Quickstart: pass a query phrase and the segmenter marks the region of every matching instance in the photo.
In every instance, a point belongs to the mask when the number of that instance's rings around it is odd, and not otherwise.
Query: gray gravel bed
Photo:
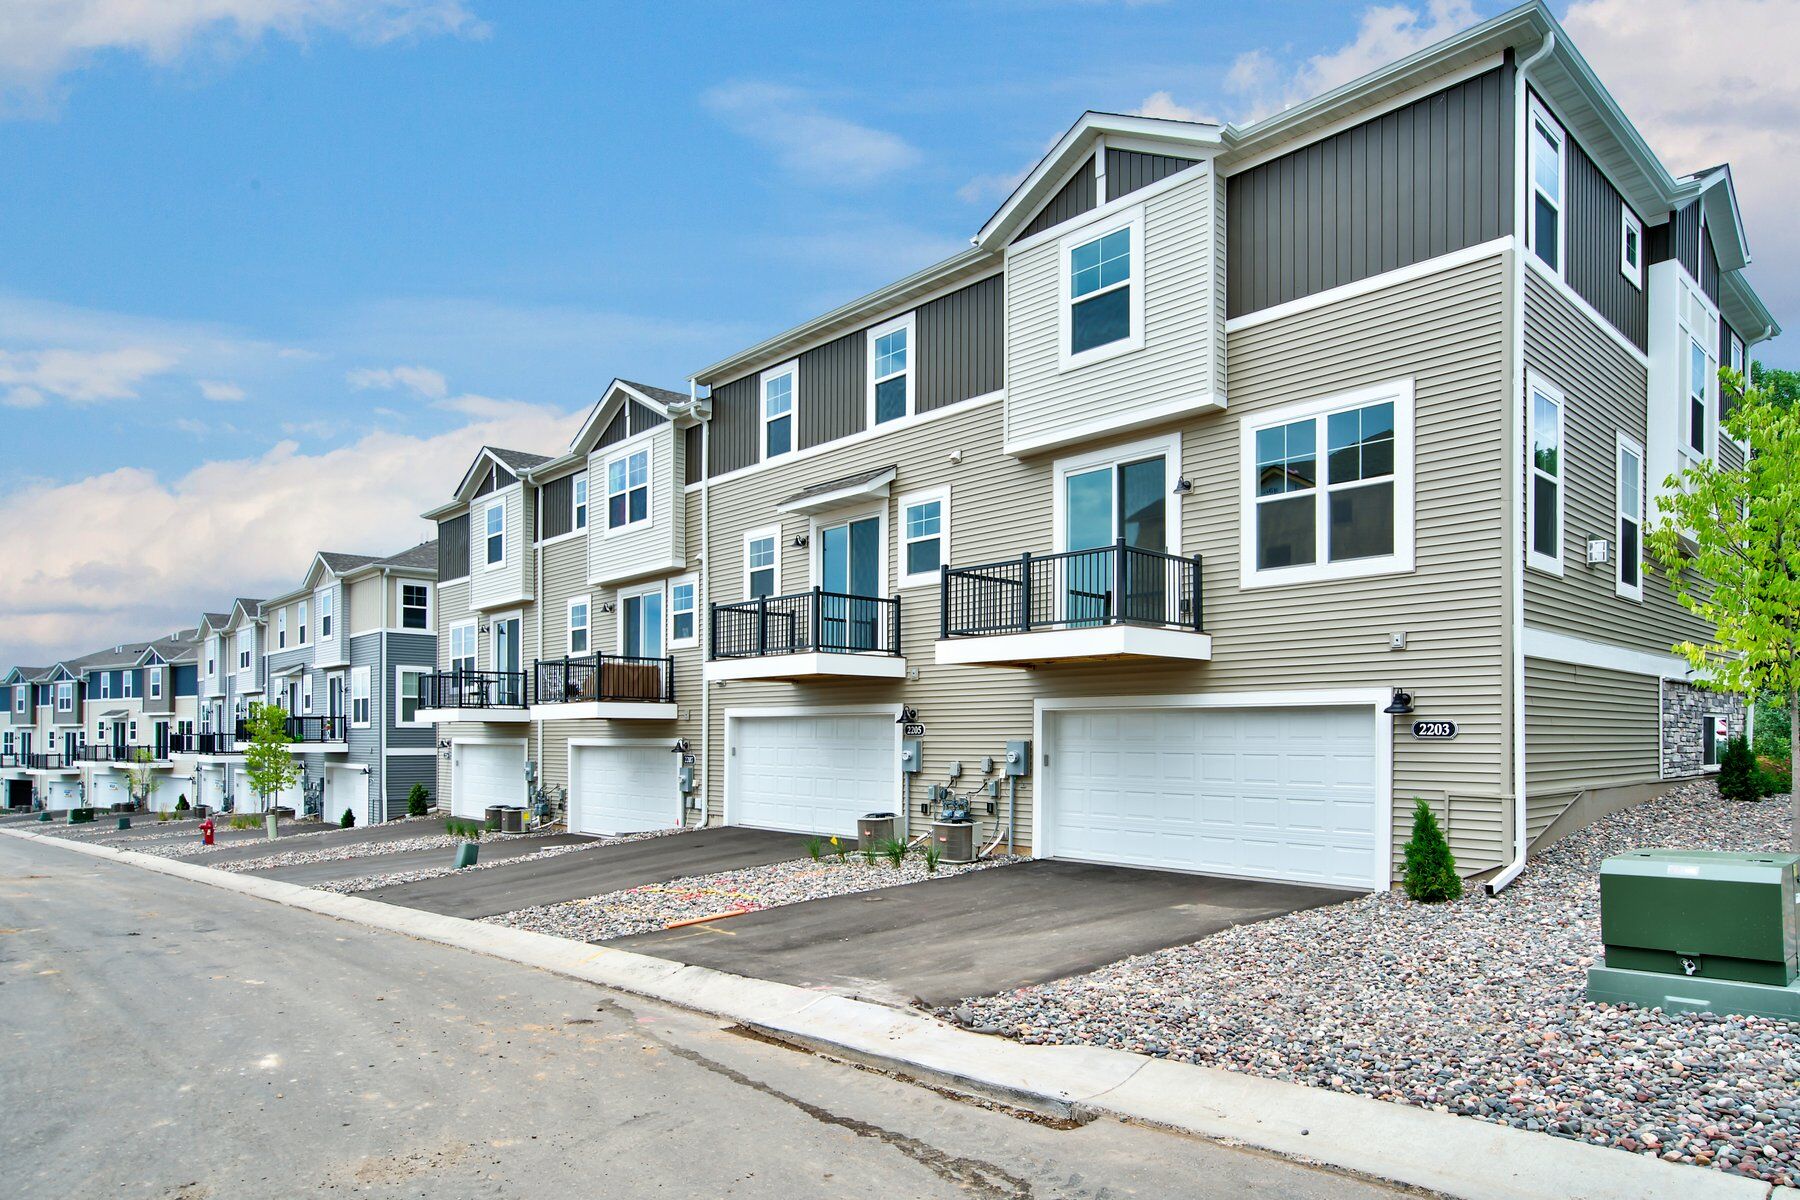
[[[219,849],[250,844],[255,838],[243,838],[218,842],[209,847],[197,838],[192,841],[174,845],[157,844],[138,847],[138,852],[171,858],[182,859],[199,856]],[[336,830],[336,825],[308,829],[304,832],[289,832],[287,826],[282,826],[277,840],[278,844],[304,838],[311,838]],[[220,825],[220,832],[244,832],[231,830]]]
[[[376,857],[407,852],[453,847],[460,840],[443,833],[404,839],[346,845],[317,850],[285,851],[251,859],[213,864],[220,870],[237,873],[251,872],[291,865]]]
[[[528,908],[483,919],[488,922],[588,942],[597,942],[665,928],[671,923],[737,909],[751,911],[955,875],[1021,861],[1017,857],[1001,856],[970,864],[940,864],[935,876],[928,873],[921,857],[910,854],[897,869],[884,860],[872,866],[857,857],[815,861],[809,858],[684,878],[612,892],[581,900]]]
[[[555,845],[533,853],[481,861],[459,870],[465,872],[532,862],[575,852],[589,851],[600,847],[682,833],[687,830],[676,828],[613,836],[598,836],[587,842]],[[312,885],[315,889],[340,894],[350,894],[435,878],[458,872],[458,868],[447,866],[394,872],[326,882]]]
[[[1032,1044],[1090,1044],[1192,1062],[1409,1104],[1790,1184],[1800,1149],[1800,1040],[1787,1022],[1588,1003],[1584,972],[1601,955],[1597,871],[1604,857],[1639,848],[1785,849],[1788,810],[1785,796],[1753,805],[1723,801],[1708,781],[1608,817],[1543,853],[1497,898],[1477,893],[1450,905],[1414,905],[1397,890],[1228,930],[1193,944],[1121,961],[1093,973],[953,1006],[944,1016]]]

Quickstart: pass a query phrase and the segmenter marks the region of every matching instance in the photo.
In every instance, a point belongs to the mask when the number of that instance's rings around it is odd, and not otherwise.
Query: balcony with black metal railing
[[[674,658],[595,654],[535,662],[532,681],[531,714],[534,720],[615,719],[666,720],[676,718]]]
[[[815,680],[856,678],[901,679],[907,669],[901,648],[901,605],[898,597],[877,597],[835,592],[816,587],[809,591],[710,606],[710,655],[704,671],[706,680]]]
[[[300,715],[286,718],[286,731],[291,749],[303,751],[309,749],[342,750],[347,748],[349,721],[344,716]],[[249,721],[237,721],[234,733],[234,748],[241,750],[249,745]]]
[[[1211,638],[1204,627],[1201,559],[1130,546],[1121,540],[1113,545],[1044,555],[1022,554],[1019,558],[978,565],[941,568],[940,627],[935,658],[939,664],[1025,666],[1041,663],[1147,659],[1211,660]]]
[[[237,740],[234,733],[204,731],[195,733],[184,733],[176,732],[170,734],[170,749],[172,754],[199,756],[224,756],[239,753],[235,748]]]
[[[422,721],[523,721],[528,719],[531,700],[530,675],[527,671],[466,670],[461,668],[419,676],[419,694],[416,719]]]
[[[60,752],[36,752],[25,756],[25,765],[28,770],[42,772],[73,772],[79,769],[79,759],[74,756]]]

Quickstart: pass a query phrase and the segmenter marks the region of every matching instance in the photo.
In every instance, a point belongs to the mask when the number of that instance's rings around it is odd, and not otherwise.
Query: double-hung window
[[[371,722],[371,690],[370,667],[352,667],[351,676],[351,724],[357,727],[368,727]]]
[[[237,637],[238,655],[238,670],[241,672],[250,670],[254,636],[253,630],[247,628],[240,631]]]
[[[1087,229],[1065,237],[1061,244],[1061,327],[1060,366],[1065,370],[1143,345],[1143,215],[1141,207],[1120,216],[1111,225]]]
[[[694,576],[685,576],[671,582],[669,592],[670,622],[670,643],[672,647],[696,645],[698,640],[697,629],[697,582]]]
[[[1565,136],[1561,127],[1534,98],[1529,112],[1529,182],[1531,197],[1528,215],[1528,235],[1530,247],[1540,260],[1559,275],[1562,271],[1564,239]]]
[[[159,667],[152,667],[147,670],[148,694],[151,700],[161,700],[163,693],[163,669]]]
[[[402,583],[401,588],[401,628],[412,630],[427,630],[431,627],[430,614],[430,587],[422,583]]]
[[[573,501],[573,528],[577,530],[586,529],[588,522],[588,476],[585,471],[575,476],[572,483]]]
[[[55,702],[56,710],[61,713],[73,712],[74,684],[70,682],[61,682],[56,685]]]
[[[398,725],[411,726],[422,724],[418,719],[421,686],[420,679],[426,672],[426,668],[402,666],[397,668],[397,707],[396,721]]]
[[[608,510],[608,528],[616,530],[647,521],[649,517],[649,450],[640,448],[607,463]]]
[[[319,634],[322,639],[330,639],[333,635],[333,593],[329,591],[324,591],[317,594],[317,599],[319,618]]]
[[[101,699],[111,699],[111,677],[110,672],[98,672],[99,688],[99,695]]]
[[[477,656],[477,626],[471,622],[452,627],[450,634],[449,669],[453,672],[463,674],[474,673]]]
[[[1616,438],[1616,500],[1617,556],[1616,593],[1622,597],[1639,601],[1643,600],[1642,555],[1645,486],[1644,451],[1639,444],[1621,433]]]
[[[1534,377],[1530,380],[1530,460],[1528,465],[1527,526],[1529,540],[1527,562],[1534,568],[1557,574],[1563,571],[1562,548],[1564,521],[1562,484],[1565,397],[1561,391]]]
[[[505,515],[503,502],[495,502],[487,507],[484,514],[485,546],[485,563],[488,568],[498,567],[505,562]]]
[[[898,501],[901,533],[900,560],[900,586],[912,586],[935,583],[940,578],[940,568],[949,561],[949,517],[950,497],[948,488],[904,496]]]
[[[745,539],[745,594],[748,599],[776,595],[779,585],[779,554],[780,532],[778,526],[747,532]]]
[[[914,410],[914,374],[910,368],[914,323],[913,313],[907,314],[868,330],[868,414],[870,427],[910,415]]]
[[[761,404],[762,456],[765,461],[787,454],[795,448],[795,408],[797,384],[797,363],[791,362],[764,372],[760,378]]]
[[[302,646],[306,645],[308,641],[308,631],[310,611],[308,601],[302,599],[297,606],[297,627],[298,644]]]
[[[313,709],[314,695],[313,674],[307,673],[302,676],[301,683],[301,708],[303,713],[311,713]]]
[[[1620,267],[1622,275],[1635,287],[1641,290],[1643,285],[1643,230],[1642,223],[1630,208],[1621,203],[1621,226]]]
[[[567,641],[569,654],[573,656],[587,654],[590,648],[591,602],[589,596],[584,595],[571,598],[568,603],[567,615],[568,633]]]
[[[1709,396],[1713,373],[1707,352],[1698,340],[1690,337],[1688,361],[1686,414],[1683,447],[1695,457],[1706,458],[1711,450],[1711,419]]]
[[[135,671],[128,670],[121,673],[122,685],[121,694],[123,698],[135,698]]]
[[[288,631],[287,609],[283,608],[278,611],[277,618],[277,643],[278,649],[286,647]]]
[[[1247,427],[1242,444],[1244,485],[1242,585],[1254,586],[1403,572],[1413,566],[1413,395],[1409,382],[1397,382],[1270,412]]]

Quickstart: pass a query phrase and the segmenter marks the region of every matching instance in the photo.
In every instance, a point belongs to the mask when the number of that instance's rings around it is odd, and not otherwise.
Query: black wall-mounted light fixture
[[[809,545],[810,539],[805,533],[794,537],[791,544],[795,549],[804,549]]]
[[[1172,492],[1176,495],[1185,495],[1193,492],[1193,483],[1184,476],[1178,478],[1173,487]]]
[[[905,724],[917,721],[917,711],[911,706],[903,706],[896,720],[896,724]]]
[[[1389,715],[1408,715],[1414,712],[1413,697],[1411,693],[1399,688],[1393,688],[1390,704],[1382,711]]]
[[[602,602],[598,610],[603,613],[610,614],[616,610],[616,603],[610,601],[606,602]]]

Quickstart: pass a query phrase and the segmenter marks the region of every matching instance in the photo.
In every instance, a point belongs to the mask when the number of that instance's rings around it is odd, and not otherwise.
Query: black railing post
[[[1020,595],[1021,608],[1019,625],[1021,632],[1029,632],[1032,626],[1033,594],[1032,557],[1031,552],[1027,551],[1022,554],[1021,560],[1022,583]]]
[[[768,639],[767,610],[767,595],[757,597],[757,610],[758,626],[757,643],[759,656],[766,656]]]
[[[888,653],[894,655],[901,654],[901,608],[898,596],[887,600],[890,607],[890,627]]]
[[[940,640],[947,640],[949,636],[950,620],[950,569],[946,563],[940,565]]]
[[[1115,541],[1114,562],[1114,587],[1111,602],[1111,620],[1115,622],[1123,621],[1125,617],[1126,601],[1127,569],[1126,559],[1127,547],[1124,537],[1120,537]]]
[[[1197,554],[1192,557],[1192,581],[1193,625],[1196,632],[1204,632],[1203,607],[1202,558]]]
[[[823,591],[821,586],[815,585],[811,590],[809,621],[809,650],[818,651],[824,648],[821,641],[822,625],[822,601]]]

